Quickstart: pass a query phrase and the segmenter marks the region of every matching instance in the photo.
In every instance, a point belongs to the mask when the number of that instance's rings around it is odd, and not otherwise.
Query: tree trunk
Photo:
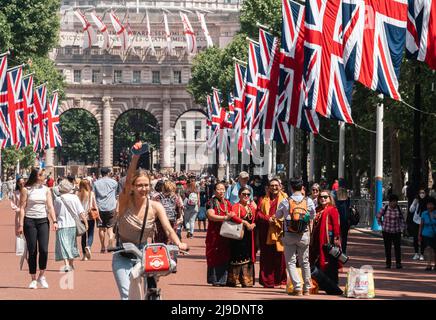
[[[352,159],[352,165],[351,163],[352,171],[352,189],[354,192],[354,196],[358,198],[359,196],[360,198],[360,178],[358,162],[357,153],[357,145],[356,128],[352,126],[351,131],[351,137]]]
[[[301,132],[301,139],[302,141],[301,146],[302,144],[301,153],[301,161],[302,175],[302,179],[305,185],[307,185],[308,180],[307,165],[307,158],[308,154],[307,147],[307,134],[304,130],[300,130]]]
[[[323,153],[324,147],[320,139],[315,139],[315,150],[318,152],[315,152],[315,182],[320,182],[322,173],[322,167],[323,165],[322,160],[324,157],[317,155],[322,155]]]
[[[391,163],[392,175],[393,193],[397,195],[397,196],[401,196],[402,189],[403,183],[402,184],[401,165],[401,154],[399,136],[399,130],[392,125],[389,126],[390,148],[390,161]]]

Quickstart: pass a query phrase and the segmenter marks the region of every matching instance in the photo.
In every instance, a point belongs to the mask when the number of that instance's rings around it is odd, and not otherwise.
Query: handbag
[[[243,225],[242,223],[238,223],[231,221],[224,221],[221,226],[220,233],[221,236],[227,238],[236,240],[240,240],[243,238],[244,234],[244,230]],[[227,204],[225,201],[225,209],[226,215],[228,212],[227,208]],[[240,217],[240,206],[239,209],[238,217]]]
[[[91,207],[92,201],[92,196],[93,194],[91,193],[89,201],[89,206],[88,216],[93,220],[97,220],[99,217],[99,213],[97,208],[93,207]]]
[[[67,209],[67,210],[70,215],[74,220],[76,225],[76,237],[82,236],[87,230],[87,228],[85,224],[82,221],[79,216],[73,213],[70,208],[65,202],[62,196],[59,197]]]

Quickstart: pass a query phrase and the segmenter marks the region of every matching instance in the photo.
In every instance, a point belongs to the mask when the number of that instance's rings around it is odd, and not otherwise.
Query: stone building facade
[[[52,54],[58,69],[63,72],[67,84],[65,100],[60,103],[60,114],[73,108],[80,108],[89,111],[98,121],[100,136],[100,167],[113,167],[113,135],[115,122],[123,113],[133,109],[145,110],[155,117],[159,125],[160,135],[160,166],[162,170],[171,171],[180,167],[175,151],[176,123],[185,113],[188,118],[191,111],[197,111],[194,117],[203,117],[202,123],[205,127],[205,108],[196,104],[186,88],[190,78],[193,55],[187,53],[179,10],[187,14],[196,34],[198,51],[206,49],[206,43],[195,11],[201,11],[206,14],[207,25],[215,46],[224,47],[228,44],[240,28],[239,17],[240,0],[212,0],[148,1],[127,0],[123,1],[102,1],[98,0],[80,1],[63,0],[61,10],[61,22],[60,45]],[[91,10],[95,10],[107,26],[109,31],[112,47],[109,51],[101,48],[103,36],[97,33],[97,42],[91,48],[82,49],[83,38],[82,25],[74,15],[75,9],[80,9],[96,31],[90,15]],[[125,26],[129,26],[132,31],[132,48],[127,55],[121,52],[121,47],[108,13],[112,8]],[[168,51],[164,32],[163,11],[167,13],[172,42],[172,52]],[[155,50],[155,55],[151,51],[146,32],[146,11],[149,15],[152,42]],[[54,164],[53,151],[49,150],[46,155],[46,165],[49,170]]]

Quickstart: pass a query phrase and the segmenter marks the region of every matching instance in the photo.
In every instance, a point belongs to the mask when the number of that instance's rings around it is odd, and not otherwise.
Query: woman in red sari
[[[267,244],[268,232],[270,225],[276,223],[275,213],[282,200],[287,198],[286,194],[280,191],[281,186],[280,181],[276,179],[269,180],[269,185],[267,193],[265,197],[260,198],[257,209],[256,216],[256,231],[259,235],[260,257],[260,264],[259,283],[266,288],[272,288],[277,287],[285,288],[287,280],[286,267],[284,255],[283,251],[279,252],[275,243],[271,245]]]
[[[342,266],[339,261],[328,253],[325,247],[327,243],[333,244],[339,247],[341,246],[340,235],[340,217],[333,198],[328,190],[322,190],[318,198],[318,206],[316,210],[316,215],[314,221],[312,239],[310,250],[310,265],[314,264],[323,271],[324,271],[327,276],[337,284],[338,284],[338,271]]]
[[[254,202],[250,202],[251,191],[248,187],[243,187],[238,191],[239,199],[239,203],[234,204],[231,211],[236,215],[231,219],[237,223],[242,223],[244,226],[244,237],[240,240],[230,240],[231,255],[227,285],[234,287],[252,287],[255,282],[255,276],[254,269],[255,257],[254,228],[256,227],[255,220],[255,214],[256,206]]]
[[[209,201],[206,206],[207,212],[207,216],[209,221],[206,238],[207,279],[207,283],[217,286],[225,286],[227,282],[228,270],[230,255],[230,244],[229,239],[220,236],[220,229],[223,222],[232,219],[233,215],[230,202],[224,198],[226,189],[224,183],[217,183],[215,186],[215,194]]]

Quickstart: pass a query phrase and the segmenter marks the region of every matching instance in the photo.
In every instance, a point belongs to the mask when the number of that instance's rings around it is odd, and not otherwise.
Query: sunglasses
[[[325,199],[329,199],[329,196],[320,196],[320,198]]]
[[[243,193],[241,195],[245,196],[249,196],[252,194],[248,193]]]

